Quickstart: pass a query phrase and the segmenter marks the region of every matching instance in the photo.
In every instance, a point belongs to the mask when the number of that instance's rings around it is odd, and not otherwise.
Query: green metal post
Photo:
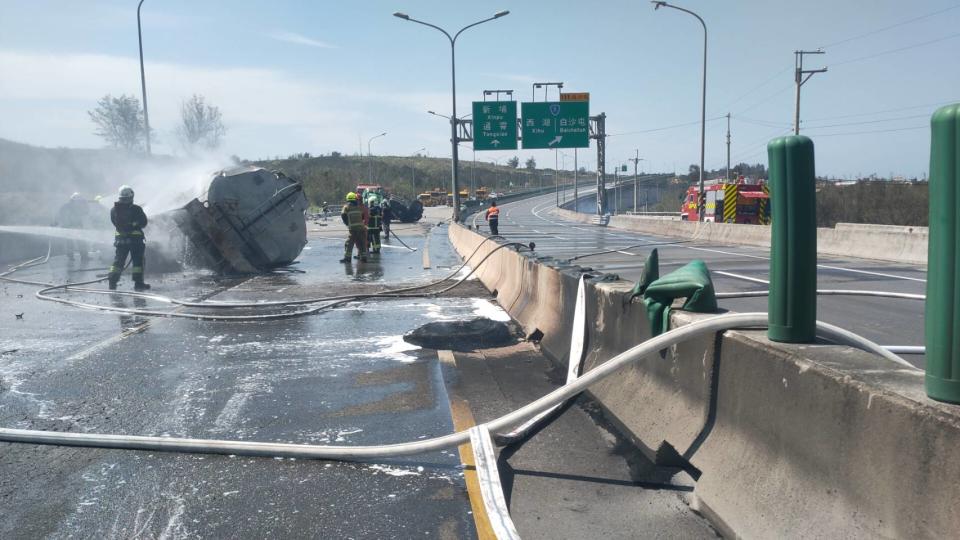
[[[929,221],[928,272],[925,311],[926,368],[925,382],[927,395],[933,399],[953,403],[960,403],[960,274],[960,249],[960,219],[957,214],[960,203],[960,103],[939,108],[933,115],[931,121],[931,154],[929,188]]]
[[[774,139],[768,145],[769,174],[771,187],[770,197],[772,210],[770,279],[768,304],[769,320],[768,338],[774,341],[792,343],[811,343],[815,338],[816,309],[817,261],[814,147],[809,137],[794,135]]]

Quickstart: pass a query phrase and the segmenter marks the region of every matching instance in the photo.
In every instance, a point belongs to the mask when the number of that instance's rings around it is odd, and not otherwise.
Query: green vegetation
[[[900,182],[863,180],[852,184],[841,184],[824,182],[818,185],[817,198],[817,226],[822,227],[833,227],[837,222],[850,223],[863,223],[914,226],[928,226],[928,184],[924,182]]]
[[[438,188],[450,191],[450,160],[445,158],[380,156],[344,156],[335,152],[326,156],[312,156],[306,153],[292,155],[285,159],[262,160],[251,163],[265,168],[281,170],[286,174],[303,182],[309,201],[314,204],[339,202],[348,191],[363,183],[381,184],[394,194],[409,198],[423,192]],[[519,170],[507,165],[498,165],[461,159],[460,166],[460,180],[462,188],[485,187],[494,192],[508,192],[529,187],[537,187],[542,180],[545,185],[553,182],[553,170]],[[562,179],[572,182],[573,171],[561,171]]]

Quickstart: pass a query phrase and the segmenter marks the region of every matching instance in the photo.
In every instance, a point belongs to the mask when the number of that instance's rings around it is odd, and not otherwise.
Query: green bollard
[[[815,340],[816,320],[817,257],[814,148],[812,140],[805,136],[793,135],[774,139],[768,145],[771,212],[771,253],[768,310],[769,321],[768,338],[774,341],[792,343],[809,343]]]
[[[929,187],[929,227],[928,264],[925,313],[926,367],[925,383],[927,395],[933,399],[953,403],[960,403],[960,279],[958,261],[958,247],[960,243],[958,207],[960,203],[960,103],[939,108],[931,118],[931,153]]]

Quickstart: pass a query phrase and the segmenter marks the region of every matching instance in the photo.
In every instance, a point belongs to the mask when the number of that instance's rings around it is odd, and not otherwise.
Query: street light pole
[[[559,150],[555,148],[555,164],[554,175],[555,185],[556,205],[559,209],[560,203],[560,195],[559,174],[558,176],[559,168],[559,158],[558,154]]]
[[[370,159],[372,155],[371,152],[371,144],[374,139],[387,135],[387,132],[382,133],[374,136],[368,139],[368,151],[367,155],[368,161],[368,181],[373,182],[372,171],[372,160]]]
[[[707,48],[707,28],[702,18],[692,11],[670,4],[665,1],[655,0],[651,0],[655,7],[655,10],[661,7],[669,7],[689,14],[695,17],[702,24],[704,35],[703,60],[702,91],[701,126],[701,144],[699,178],[699,199],[698,203],[699,211],[699,220],[704,222],[705,216],[705,189],[704,185],[705,147],[705,122],[706,100]]]
[[[573,197],[574,207],[574,212],[578,211],[578,159],[577,148],[574,148],[574,193]]]
[[[143,56],[142,36],[141,25],[141,6],[145,0],[140,0],[137,10],[138,37],[140,65],[142,91],[145,132],[146,152],[148,156],[151,155],[151,151],[150,132],[146,90],[145,81],[145,74]]]
[[[478,25],[508,15],[509,11],[504,10],[496,13],[491,17],[473,23],[462,28],[452,36],[445,30],[435,25],[415,19],[402,12],[395,12],[394,16],[408,21],[417,23],[437,30],[444,34],[450,42],[451,52],[451,89],[452,113],[450,117],[451,133],[451,146],[452,150],[451,163],[453,198],[453,218],[455,222],[459,222],[460,216],[458,158],[458,144],[456,104],[455,44],[457,39],[465,30]]]
[[[413,199],[417,200],[418,194],[416,189],[415,178],[415,168],[416,164],[415,162],[411,164],[411,171],[412,175],[411,180],[411,185],[413,193]],[[426,150],[425,146],[412,153],[410,157],[418,156],[420,151],[424,151]]]

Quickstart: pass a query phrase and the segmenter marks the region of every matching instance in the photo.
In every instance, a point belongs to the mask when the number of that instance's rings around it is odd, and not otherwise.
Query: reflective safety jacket
[[[142,208],[138,205],[131,203],[122,203],[118,201],[114,205],[110,212],[111,220],[116,229],[115,237],[124,238],[144,238],[143,229],[147,224],[147,218]]]
[[[494,219],[498,220],[500,209],[499,211],[499,207],[491,207],[486,210],[485,219],[488,220]]]
[[[343,206],[341,216],[342,222],[351,229],[358,229],[366,225],[370,215],[367,213],[366,209],[355,202],[350,202]]]
[[[370,229],[377,230],[381,229],[382,218],[380,208],[376,206],[373,206],[370,211],[368,223],[368,228]]]

